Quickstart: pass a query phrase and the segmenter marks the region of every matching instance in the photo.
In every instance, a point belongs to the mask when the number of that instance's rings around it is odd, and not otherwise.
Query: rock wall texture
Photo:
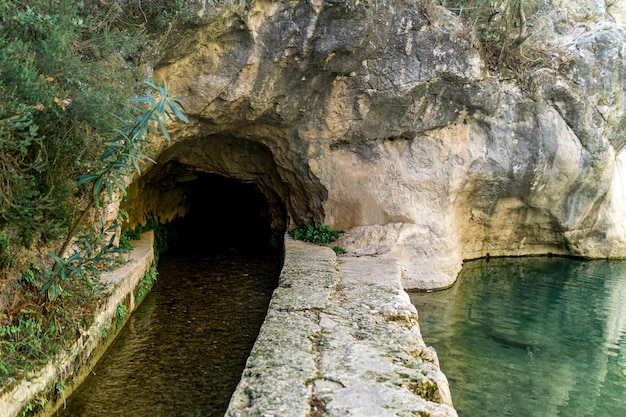
[[[371,417],[456,417],[447,380],[441,371],[436,353],[424,344],[417,321],[418,315],[400,281],[400,269],[397,260],[343,257],[339,261],[330,248],[292,240],[285,236],[285,260],[278,286],[274,293],[264,322],[225,415],[231,417],[275,416],[288,417],[343,417],[348,416]]]
[[[400,259],[406,288],[440,288],[452,284],[464,259],[490,256],[556,253],[588,257],[626,257],[626,154],[625,79],[626,28],[609,15],[602,0],[528,0],[529,38],[521,48],[539,48],[544,54],[544,64],[530,66],[520,77],[491,71],[472,32],[454,13],[430,1],[298,0],[290,1],[203,2],[196,22],[173,28],[163,42],[155,74],[168,80],[172,92],[185,96],[184,103],[193,123],[176,129],[175,140],[159,158],[161,167],[177,164],[185,169],[168,178],[175,182],[205,171],[256,183],[274,209],[273,226],[290,228],[311,218],[347,232],[340,242],[350,253]]]

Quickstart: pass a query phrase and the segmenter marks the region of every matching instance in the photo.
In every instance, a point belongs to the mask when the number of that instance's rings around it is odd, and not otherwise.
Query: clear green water
[[[229,250],[197,252],[169,252],[161,256],[157,283],[86,380],[68,400],[66,409],[59,412],[59,417],[106,417],[111,416],[156,417],[192,416],[213,417],[223,416],[265,316],[271,295],[277,283],[281,260],[278,252],[265,252],[257,249],[253,252]]]
[[[434,293],[412,293],[411,298],[418,311],[423,340],[436,349],[443,369],[449,380],[455,407],[461,417],[555,417],[622,417],[626,416],[626,262],[591,261],[585,262],[562,258],[548,257],[480,260],[466,263],[457,283],[451,289]]]

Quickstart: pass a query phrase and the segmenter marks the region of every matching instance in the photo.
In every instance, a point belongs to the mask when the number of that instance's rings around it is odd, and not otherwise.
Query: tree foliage
[[[99,206],[106,194],[124,193],[127,182],[148,158],[144,148],[152,134],[168,135],[165,125],[167,119],[185,120],[176,97],[168,96],[166,85],[145,84],[146,75],[136,61],[147,39],[146,28],[127,14],[134,2],[87,0],[1,0],[0,5],[0,285],[10,269],[18,276],[10,287],[16,290],[0,296],[0,388],[40,366],[64,348],[68,340],[74,340],[93,320],[98,297],[96,276],[101,267],[116,255],[111,226],[99,221],[86,220],[91,207]],[[39,256],[23,257],[24,253],[59,247],[45,260]],[[142,2],[158,9],[164,0]],[[177,1],[174,9],[166,9],[172,17],[181,5]]]
[[[110,201],[116,192],[125,195],[128,181],[141,172],[141,163],[146,161],[155,162],[144,152],[143,147],[150,143],[149,136],[162,134],[169,142],[170,136],[166,127],[166,120],[179,120],[188,124],[189,121],[180,109],[179,97],[168,96],[167,85],[165,81],[161,87],[147,81],[150,91],[143,97],[134,98],[129,101],[148,107],[143,109],[137,107],[137,111],[145,110],[128,121],[118,118],[124,124],[104,142],[104,151],[98,160],[94,162],[92,172],[80,175],[77,181],[78,185],[91,185],[89,202],[70,230],[58,254],[49,253],[54,262],[53,268],[45,270],[40,276],[44,282],[41,292],[46,292],[51,302],[63,293],[62,283],[78,278],[87,279],[97,273],[96,264],[113,260],[111,255],[122,251],[113,245],[115,235],[112,230],[117,224],[105,229],[102,220],[94,244],[89,235],[79,236],[75,243],[75,234],[92,208],[100,206],[102,194],[106,192]],[[71,242],[78,246],[68,258],[63,257]],[[102,240],[110,235],[108,243]]]
[[[123,58],[132,52],[128,49],[139,43],[140,35],[109,24],[107,11],[86,11],[82,3],[68,0],[32,0],[28,1],[8,0],[0,3],[0,179],[0,232],[11,240],[12,248],[29,247],[41,239],[48,241],[60,238],[72,223],[77,192],[76,178],[90,163],[103,147],[103,135],[121,125],[111,114],[127,118],[131,111],[126,99],[138,90],[141,74],[127,66]]]

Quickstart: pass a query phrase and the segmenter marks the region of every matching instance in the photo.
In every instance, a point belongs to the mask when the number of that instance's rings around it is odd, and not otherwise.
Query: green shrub
[[[16,377],[45,364],[60,348],[57,338],[58,331],[53,320],[46,320],[34,310],[26,309],[21,311],[14,324],[7,324],[0,326],[0,388],[3,384],[2,380],[7,377]]]
[[[140,239],[140,235],[151,230],[154,232],[154,247],[156,257],[162,251],[166,249],[173,227],[171,223],[165,223],[161,221],[158,215],[153,212],[144,213],[145,219],[145,223],[136,227],[131,230],[126,230],[122,233],[127,235],[129,239],[138,240]]]
[[[116,328],[119,329],[123,325],[124,321],[125,318],[128,312],[128,307],[122,303],[118,303],[116,307]]]
[[[125,192],[126,180],[139,170],[140,161],[150,159],[142,152],[151,134],[161,134],[169,138],[164,126],[165,117],[187,120],[178,109],[176,98],[167,96],[166,85],[143,84],[145,76],[135,63],[147,39],[144,29],[121,18],[132,2],[120,1],[102,2],[95,0],[2,0],[0,4],[0,152],[0,275],[0,280],[8,276],[6,269],[18,267],[25,270],[10,301],[0,313],[0,387],[37,369],[72,341],[92,322],[99,295],[95,279],[102,264],[110,261],[115,252],[110,228],[83,220],[90,207],[97,206],[103,193]],[[64,236],[65,244],[57,254],[50,252],[50,263],[39,266],[31,264],[33,259],[21,255],[27,248],[35,254],[44,247],[57,247]],[[64,251],[70,241],[76,245],[68,257]],[[147,91],[151,93],[128,102],[128,98]]]
[[[165,248],[167,244],[168,234],[168,228],[166,224],[162,223],[157,215],[151,212],[145,215],[146,223],[143,225],[136,227],[135,232],[139,235],[145,232],[150,230],[154,231],[155,247],[157,252]]]
[[[193,3],[188,0],[154,0],[134,1],[116,0],[115,2],[119,9],[124,15],[124,17],[135,25],[145,28],[151,34],[157,33],[163,30],[172,21],[177,18],[189,19],[193,17],[193,13],[189,6]]]
[[[0,197],[0,233],[6,234],[14,245],[29,247],[40,240],[53,241],[63,236],[72,222],[80,196],[75,179],[99,157],[103,144],[103,136],[122,124],[112,114],[127,118],[131,111],[126,100],[140,88],[142,75],[124,64],[123,56],[133,53],[129,48],[138,47],[145,38],[140,32],[132,33],[110,24],[105,11],[86,11],[82,2],[35,0],[28,1],[7,0],[0,3],[2,26],[0,33],[0,107]]]
[[[13,265],[14,259],[10,250],[11,248],[11,243],[9,237],[5,234],[0,234],[0,269],[10,267]]]
[[[134,247],[133,240],[137,239],[134,239],[134,235],[132,235],[127,232],[122,232],[120,236],[119,243],[119,248],[121,252],[129,252],[133,251]]]
[[[139,236],[134,231],[126,230],[122,228],[120,235],[119,242],[119,247],[121,252],[130,252],[135,248],[133,241],[135,240],[139,240]],[[119,208],[116,223],[121,226],[122,225],[130,220],[130,216],[126,210],[122,208]]]
[[[336,255],[338,255],[345,254],[346,252],[345,248],[344,248],[340,246],[335,246],[332,248]]]
[[[141,173],[139,162],[152,161],[143,151],[144,145],[148,143],[149,134],[161,134],[170,140],[165,124],[165,119],[178,119],[184,122],[189,120],[180,112],[178,98],[168,96],[166,84],[159,86],[146,82],[152,91],[143,97],[131,99],[132,102],[148,105],[145,111],[128,120],[105,143],[104,151],[89,173],[80,175],[78,185],[91,185],[91,193],[89,202],[73,225],[57,254],[48,252],[54,262],[54,266],[40,274],[45,283],[41,289],[48,294],[50,301],[54,301],[58,296],[63,295],[61,283],[77,278],[89,279],[98,273],[96,267],[99,263],[116,260],[111,255],[120,253],[121,249],[115,247],[113,230],[118,223],[106,229],[100,219],[100,230],[94,235],[79,235],[76,243],[74,238],[82,223],[90,212],[91,208],[100,206],[102,194],[106,193],[110,200],[117,191],[125,196],[127,183],[133,175]],[[62,258],[72,242],[78,246],[67,258]],[[87,230],[93,232],[93,228],[87,226]],[[110,235],[108,243],[103,239]]]
[[[44,409],[47,403],[48,403],[48,399],[46,395],[41,391],[37,396],[30,401],[24,408],[21,413],[21,417],[25,417],[33,415],[39,411]]]
[[[109,334],[108,336],[108,331],[107,329],[103,329],[101,335],[102,344],[105,346],[108,340]]]
[[[316,225],[311,218],[304,226],[298,227],[289,232],[290,236],[295,239],[322,245],[326,245],[335,241],[339,237],[342,232],[330,230],[329,225]]]

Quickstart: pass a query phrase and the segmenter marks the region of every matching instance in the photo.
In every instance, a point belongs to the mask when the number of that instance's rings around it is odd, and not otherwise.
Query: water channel
[[[457,283],[451,288],[442,292],[410,294],[418,312],[423,339],[437,350],[443,371],[449,379],[454,403],[460,417],[556,417],[609,417],[626,416],[626,262],[592,261],[587,262],[555,257],[523,258],[480,260],[466,263]]]
[[[223,416],[265,316],[272,292],[277,283],[281,260],[278,251],[252,249],[204,248],[200,250],[187,249],[167,252],[161,256],[157,283],[88,378],[67,401],[66,408],[57,414],[62,417],[76,416],[85,417],[121,416],[146,417],[198,416],[206,417]]]

